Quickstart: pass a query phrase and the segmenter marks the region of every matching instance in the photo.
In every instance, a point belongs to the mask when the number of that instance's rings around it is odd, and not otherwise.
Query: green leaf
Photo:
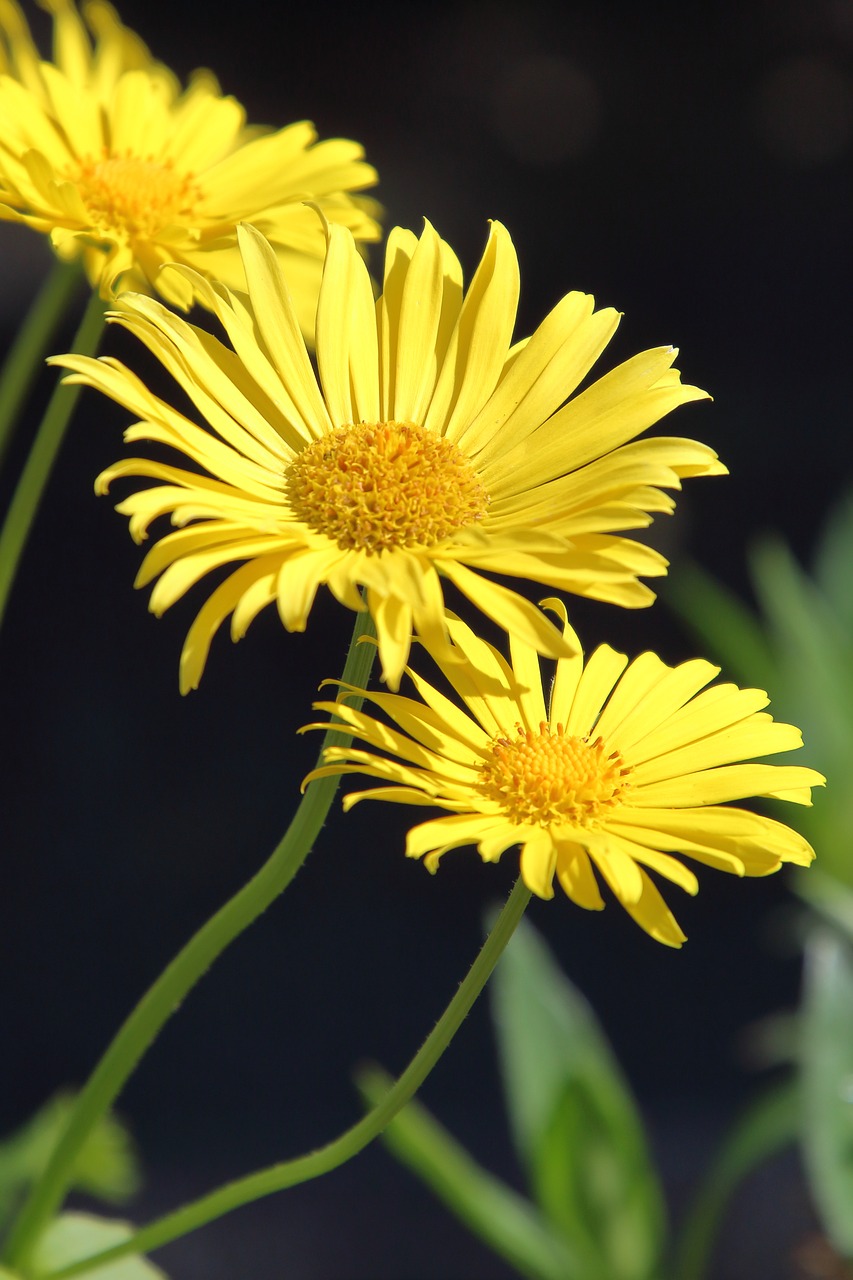
[[[768,689],[777,684],[777,664],[761,623],[754,613],[734,594],[696,564],[683,563],[671,570],[665,585],[660,588],[661,597],[668,605],[710,649],[711,653],[725,666],[724,675],[741,683]]]
[[[553,1231],[531,1203],[477,1164],[465,1149],[436,1121],[422,1104],[411,1101],[384,1131],[382,1141],[403,1165],[413,1171],[467,1228],[529,1280],[595,1280],[595,1260],[579,1253]],[[357,1073],[357,1085],[369,1106],[378,1104],[393,1080],[378,1068],[367,1068]]]
[[[816,582],[829,601],[847,634],[853,635],[853,591],[850,586],[853,575],[853,492],[850,492],[835,505],[826,523],[815,558],[814,571]]]
[[[801,1059],[803,1102],[802,1145],[810,1183],[823,1226],[835,1249],[846,1258],[853,1258],[853,947],[838,934],[822,925],[815,928],[807,943],[803,1007],[804,1028]]]
[[[56,1218],[45,1231],[34,1252],[33,1261],[36,1276],[45,1275],[122,1243],[133,1234],[133,1227],[125,1222],[104,1219],[83,1213],[67,1213]],[[131,1256],[79,1274],[78,1280],[133,1280],[166,1280],[165,1273],[144,1258]]]
[[[833,876],[824,874],[819,863],[816,867],[809,869],[808,873],[797,878],[795,886],[800,896],[819,914],[828,922],[845,935],[849,941],[853,941],[853,890]]]
[[[642,1124],[613,1055],[587,1002],[565,977],[533,927],[522,921],[492,978],[492,1005],[510,1121],[517,1149],[528,1173],[533,1196],[549,1220],[575,1249],[591,1250],[607,1280],[644,1280],[658,1274],[664,1234],[663,1199],[648,1155]]]
[[[777,1151],[797,1139],[801,1123],[801,1100],[797,1080],[789,1079],[768,1092],[749,1107],[725,1136],[688,1213],[677,1244],[674,1274],[681,1280],[701,1280],[706,1275],[714,1241],[729,1201],[740,1182],[757,1166]]]
[[[0,1143],[0,1221],[6,1216],[17,1198],[40,1176],[65,1128],[73,1103],[73,1095],[64,1092],[50,1100],[18,1130]],[[113,1115],[107,1115],[99,1123],[80,1152],[74,1174],[74,1187],[108,1203],[124,1203],[137,1191],[140,1181],[139,1168],[131,1136],[125,1127]]]
[[[788,714],[798,715],[803,727],[819,737],[824,764],[829,764],[836,751],[851,751],[850,713],[853,709],[853,634],[847,634],[824,595],[797,562],[786,545],[777,538],[764,538],[752,549],[750,561],[755,588],[774,635],[774,645],[783,663],[784,695],[788,703]]]

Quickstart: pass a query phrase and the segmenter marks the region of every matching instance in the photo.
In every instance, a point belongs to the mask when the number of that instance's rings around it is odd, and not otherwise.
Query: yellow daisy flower
[[[822,775],[807,767],[741,762],[801,747],[800,730],[771,720],[765,692],[726,684],[708,685],[720,669],[698,658],[672,668],[650,651],[631,662],[605,644],[584,664],[581,654],[558,661],[547,705],[537,655],[529,646],[511,637],[511,663],[456,618],[447,624],[463,661],[447,662],[441,654],[431,654],[465,706],[465,711],[410,669],[419,700],[343,687],[338,700],[315,703],[315,708],[338,716],[367,747],[328,747],[324,765],[307,778],[359,772],[388,784],[344,797],[347,810],[362,799],[377,799],[450,811],[410,829],[405,850],[435,872],[443,853],[473,843],[485,862],[497,861],[506,849],[519,844],[522,879],[540,898],[552,898],[554,876],[569,898],[585,909],[603,909],[599,877],[632,916],[656,940],[676,948],[686,939],[649,874],[649,870],[694,895],[698,879],[674,853],[740,876],[768,875],[785,862],[807,865],[815,855],[806,840],[780,822],[721,802],[763,795],[810,805],[810,788],[825,783]],[[356,693],[378,706],[391,725],[347,705],[347,694]],[[578,646],[560,601],[542,602],[560,615],[568,643]]]
[[[359,241],[379,239],[374,202],[348,194],[376,183],[376,174],[355,142],[339,139],[317,143],[314,128],[305,121],[275,132],[245,124],[245,111],[233,97],[223,96],[211,71],[197,70],[184,91],[170,69],[155,61],[139,37],[123,26],[106,0],[93,0],[84,7],[85,25],[71,0],[40,0],[54,19],[54,60],[42,62],[17,0],[0,0],[0,218],[21,222],[49,235],[55,250],[63,259],[82,257],[89,280],[106,298],[121,288],[159,292],[172,304],[186,308],[193,299],[189,282],[177,273],[158,274],[164,261],[182,262],[243,289],[235,243],[236,223],[251,218],[270,239],[288,273],[294,300],[307,332],[311,332],[326,242],[316,215],[302,202],[314,200],[329,220],[347,225]]]
[[[232,638],[240,638],[262,607],[275,602],[287,630],[302,631],[320,584],[351,609],[362,609],[361,585],[375,621],[384,679],[396,689],[408,656],[413,628],[436,647],[445,633],[443,579],[451,582],[478,608],[548,656],[565,656],[567,642],[538,608],[485,574],[511,575],[624,606],[647,605],[654,596],[636,577],[664,573],[666,562],[657,552],[616,533],[650,524],[653,512],[670,511],[674,502],[659,486],[679,488],[681,476],[724,473],[712,449],[680,438],[633,439],[667,412],[707,393],[681,384],[670,347],[643,352],[573,396],[616,328],[618,315],[577,292],[563,298],[529,339],[511,345],[519,288],[518,260],[506,229],[494,222],[482,260],[465,294],[458,259],[428,224],[420,238],[397,228],[388,239],[383,293],[376,302],[367,271],[348,230],[332,225],[317,313],[317,378],[311,366],[284,278],[264,238],[249,226],[239,231],[249,299],[181,271],[199,289],[233,345],[233,351],[148,298],[129,298],[112,318],[138,336],[178,382],[209,427],[206,431],[152,393],[116,360],[60,357],[76,381],[94,386],[139,416],[125,438],[169,444],[192,461],[193,471],[137,457],[108,468],[96,482],[101,493],[117,478],[140,476],[162,482],[121,502],[135,540],[142,540],[154,518],[168,513],[179,530],[163,537],[146,556],[136,582],[141,586],[158,577],[150,608],[159,615],[211,570],[244,561],[212,594],[191,627],[182,657],[181,686],[197,686],[214,632],[232,611]]]

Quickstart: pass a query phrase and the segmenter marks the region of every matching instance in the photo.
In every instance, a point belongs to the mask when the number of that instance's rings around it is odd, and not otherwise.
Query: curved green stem
[[[15,491],[0,534],[0,622],[1,626],[9,595],[29,533],[81,388],[59,384],[53,392]],[[105,306],[96,292],[91,297],[71,348],[76,354],[95,355],[103,331]]]
[[[326,818],[340,781],[337,775],[310,783],[282,840],[257,874],[199,929],[151,987],[125,1021],[78,1096],[66,1130],[23,1209],[10,1236],[4,1261],[24,1269],[39,1233],[61,1204],[72,1177],[75,1160],[97,1121],[103,1116],[167,1020],[220,954],[241,933],[282,893],[306,859]],[[367,685],[375,653],[375,645],[357,643],[363,635],[373,635],[372,621],[368,612],[358,613],[342,679],[362,689]],[[349,734],[331,728],[324,736],[319,759],[326,747],[349,741]]]
[[[13,435],[19,410],[30,389],[46,355],[54,333],[83,276],[79,264],[68,264],[56,259],[7,353],[0,375],[0,463],[1,467]]]
[[[67,1280],[128,1255],[150,1252],[247,1203],[327,1173],[356,1155],[385,1128],[422,1084],[450,1042],[485,985],[530,900],[531,894],[519,878],[473,965],[442,1016],[414,1059],[384,1097],[369,1113],[333,1141],[301,1157],[285,1161],[228,1184],[141,1229],[127,1241],[88,1258],[40,1276],[38,1280]]]

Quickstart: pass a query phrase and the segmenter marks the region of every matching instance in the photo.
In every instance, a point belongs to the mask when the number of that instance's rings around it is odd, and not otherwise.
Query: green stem
[[[796,1078],[790,1077],[773,1087],[751,1105],[724,1136],[722,1144],[705,1175],[703,1182],[691,1206],[676,1242],[674,1265],[671,1273],[676,1280],[702,1280],[708,1273],[715,1241],[727,1207],[740,1182],[756,1167],[787,1145],[795,1141],[802,1125],[800,1090]]]
[[[309,785],[282,840],[257,874],[201,927],[158,978],[125,1021],[77,1098],[66,1130],[23,1209],[10,1236],[5,1262],[24,1268],[43,1227],[60,1206],[72,1178],[77,1155],[97,1122],[105,1113],[169,1017],[221,953],[282,893],[306,859],[326,818],[340,781],[338,776],[319,779]],[[375,653],[375,645],[357,643],[362,635],[373,635],[372,619],[366,611],[357,615],[342,679],[362,689],[368,682]],[[319,758],[326,747],[350,741],[348,734],[332,728],[324,736]]]
[[[124,1243],[41,1276],[38,1280],[66,1280],[129,1255],[150,1252],[250,1202],[325,1174],[352,1158],[374,1139],[387,1125],[416,1092],[444,1052],[479,995],[511,937],[532,895],[519,878],[468,974],[435,1027],[402,1075],[373,1109],[338,1138],[308,1154],[275,1165],[228,1184],[141,1229]]]
[[[80,391],[78,386],[65,386],[59,383],[53,392],[15,491],[0,534],[0,626],[3,619],[9,595],[32,524]],[[95,355],[103,331],[105,306],[95,292],[91,297],[71,348],[76,354]]]
[[[13,437],[19,410],[39,370],[60,320],[83,278],[78,264],[66,264],[56,258],[51,269],[34,301],[7,354],[0,375],[0,467]]]

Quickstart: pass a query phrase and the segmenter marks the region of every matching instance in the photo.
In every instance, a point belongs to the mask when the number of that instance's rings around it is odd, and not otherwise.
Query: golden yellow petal
[[[181,653],[179,677],[180,690],[183,695],[198,687],[205,665],[213,637],[226,617],[232,612],[244,592],[250,588],[255,579],[266,574],[263,562],[256,560],[240,567],[216,588],[197,615],[188,633]]]
[[[243,225],[238,228],[238,238],[250,296],[258,329],[271,361],[289,394],[300,409],[304,424],[313,437],[318,438],[330,429],[330,419],[310,362],[290,296],[273,251],[268,243],[253,227]]]
[[[626,655],[618,653],[609,646],[603,645],[596,649],[588,661],[580,677],[574,697],[567,715],[557,719],[566,726],[566,733],[583,738],[591,733],[596,723],[600,710],[628,662]]]
[[[520,595],[471,571],[462,564],[436,557],[436,562],[442,574],[450,579],[472,602],[479,610],[505,628],[508,633],[519,636],[523,641],[545,656],[555,658],[569,657],[574,650],[570,638],[564,638],[548,620],[542,612]]]
[[[152,298],[137,296],[127,303],[123,324],[151,350],[187,394],[207,422],[232,448],[278,476],[293,454],[269,422],[275,410],[250,379],[236,357],[214,337],[197,329]],[[263,411],[255,404],[260,399]]]
[[[217,96],[215,85],[197,80],[192,90],[185,95],[179,106],[170,113],[169,131],[162,143],[163,158],[178,161],[186,172],[205,172],[204,181],[205,196],[208,202],[216,189],[216,176],[211,169],[223,156],[250,153],[254,144],[234,148],[245,122],[245,111],[234,98]],[[228,221],[236,221],[232,212],[239,208],[237,186],[233,184],[228,191],[227,211],[232,214]],[[256,211],[258,195],[264,175],[255,171],[254,196],[250,209]]]
[[[494,389],[502,372],[510,345],[519,296],[519,276],[517,258],[510,237],[500,223],[493,222],[483,257],[470,284],[437,379],[436,388],[425,419],[428,428],[455,441],[482,407]]]
[[[671,348],[660,348],[639,354],[606,375],[559,410],[530,438],[507,452],[499,461],[503,493],[519,492],[544,480],[579,468],[634,438],[679,405],[693,400],[707,398],[706,392],[681,384],[657,385],[677,353]],[[489,468],[484,468],[483,483],[490,484]]]
[[[425,220],[424,230],[406,265],[406,271],[400,287],[396,310],[395,368],[392,376],[393,395],[388,403],[388,417],[398,421],[422,422],[434,390],[437,371],[437,345],[442,309],[444,282],[444,266],[440,239],[431,224]]]
[[[513,695],[524,725],[529,730],[538,731],[540,725],[548,719],[542,685],[542,675],[537,651],[524,643],[511,632],[509,636],[510,652],[510,665],[513,675]]]
[[[408,603],[392,595],[381,596],[369,587],[368,592],[368,607],[373,618],[376,629],[383,678],[390,689],[396,691],[408,660],[412,637],[412,609]]]
[[[255,562],[257,576],[242,594],[233,611],[231,625],[231,638],[235,643],[244,637],[250,625],[261,611],[276,601],[279,556],[272,556],[267,560],[260,559]]]
[[[325,577],[331,564],[345,555],[337,548],[332,546],[323,548],[309,547],[291,553],[282,560],[277,577],[276,596],[279,614],[285,628],[292,632],[304,632],[318,589]]]
[[[374,298],[369,274],[350,233],[340,226],[331,226],[317,314],[317,356],[321,382],[331,420],[337,426],[365,421],[376,422],[380,417],[378,353]]]
[[[150,611],[159,617],[209,572],[241,559],[257,560],[270,554],[270,539],[259,539],[254,542],[247,539],[226,542],[211,549],[184,556],[167,567],[153,588],[149,604]],[[136,585],[144,585],[140,577]]]
[[[414,740],[405,722],[402,729],[395,729],[363,711],[343,703],[330,702],[321,700],[312,705],[316,711],[326,711],[335,716],[350,729],[354,737],[384,752],[391,753],[398,758],[436,777],[430,781],[429,790],[434,792],[441,784],[447,772],[447,763],[440,753],[441,732],[427,734],[435,741],[433,746],[426,745],[421,738]],[[332,748],[327,758],[351,758],[351,748]],[[385,765],[384,757],[370,757],[375,768],[380,774]],[[373,701],[381,705],[381,695],[371,695]],[[470,780],[470,770],[459,775]],[[415,728],[424,729],[423,723]],[[398,703],[409,700],[397,699]],[[451,767],[451,773],[458,772]]]
[[[768,705],[769,699],[764,691],[752,689],[740,689],[732,683],[722,683],[706,689],[648,733],[637,739],[632,748],[632,758],[638,762],[664,755],[742,721]]]
[[[578,905],[587,910],[602,910],[605,904],[593,871],[590,859],[585,849],[580,845],[569,841],[557,840],[557,878],[565,894]]]
[[[519,844],[523,847],[525,840],[534,834],[533,828],[519,826],[507,820],[502,814],[493,817],[489,816],[489,821],[495,824],[478,839],[477,850],[484,862],[497,862],[507,849]],[[481,817],[481,823],[485,827],[485,819]]]
[[[520,866],[522,880],[528,889],[542,899],[548,900],[554,897],[553,881],[557,862],[557,855],[553,840],[549,831],[538,828],[528,837],[524,839],[521,847]]]
[[[540,325],[513,362],[486,404],[458,437],[458,444],[483,467],[532,435],[574,391],[611,339],[618,324],[618,313],[609,308],[593,314],[594,299],[576,291],[565,296]]]
[[[643,842],[649,840],[663,843],[666,848],[686,849],[692,845],[707,850],[712,847],[746,856],[754,846],[763,847],[771,858],[806,865],[813,859],[814,853],[806,840],[791,828],[767,816],[730,806],[709,806],[698,808],[670,809],[637,808],[629,804],[619,815],[620,820],[631,826],[633,839]]]
[[[443,694],[409,667],[408,674],[419,696],[446,728],[449,738],[459,743],[461,749],[481,752],[488,746],[492,736]],[[450,751],[449,745],[445,750]]]
[[[598,723],[597,731],[624,755],[637,740],[667,719],[719,673],[719,667],[700,659],[683,663],[673,669],[651,653],[645,653],[631,663],[613,693]]]
[[[627,852],[621,839],[609,831],[584,830],[575,833],[583,842],[594,863],[622,905],[637,904],[643,892],[643,875],[634,858]]]
[[[756,716],[672,752],[638,764],[633,769],[632,776],[637,785],[646,785],[668,778],[679,777],[754,758],[793,750],[802,746],[802,733],[793,726]]]
[[[642,883],[642,892],[637,902],[623,902],[622,904],[631,916],[655,941],[674,948],[679,948],[687,939],[653,882],[645,873],[641,871]]]
[[[455,763],[463,765],[465,769],[453,771],[457,777],[472,783],[476,781],[477,768],[490,739],[474,722],[435,690],[431,690],[434,705],[393,694],[369,693],[370,701],[382,710],[399,725],[404,732],[435,753]],[[449,721],[445,713],[449,707],[452,713]],[[419,685],[430,689],[422,680]],[[446,772],[445,765],[441,765],[442,772]]]
[[[457,662],[441,662],[440,655],[432,655],[438,662],[444,674],[465,704],[491,737],[501,734],[513,734],[519,714],[513,691],[514,678],[508,663],[496,649],[478,636],[459,619],[448,616],[448,630],[457,652]]]
[[[490,826],[501,825],[500,821],[486,818],[481,815],[459,814],[430,820],[411,828],[407,835],[406,844],[406,856],[416,858],[420,857],[440,847],[445,850],[470,844],[474,844],[489,831]]]
[[[810,803],[810,787],[823,784],[822,776],[811,769],[799,766],[779,766],[756,764],[736,764],[654,783],[638,788],[631,798],[632,805],[638,807],[676,807],[709,804],[755,796],[774,796],[784,791],[797,795],[797,803]]]
[[[342,806],[345,812],[349,812],[355,804],[368,799],[421,807],[441,807],[440,802],[416,788],[408,788],[401,786],[379,787],[360,792],[349,792],[343,797]],[[359,771],[354,769],[341,769],[337,766],[315,770],[305,779],[306,783],[316,778],[337,776],[342,773],[351,773]]]
[[[385,253],[383,291],[377,301],[376,308],[380,368],[381,420],[392,420],[395,400],[399,334],[399,322],[403,293],[410,263],[418,243],[417,237],[409,230],[394,226],[388,234]]]

